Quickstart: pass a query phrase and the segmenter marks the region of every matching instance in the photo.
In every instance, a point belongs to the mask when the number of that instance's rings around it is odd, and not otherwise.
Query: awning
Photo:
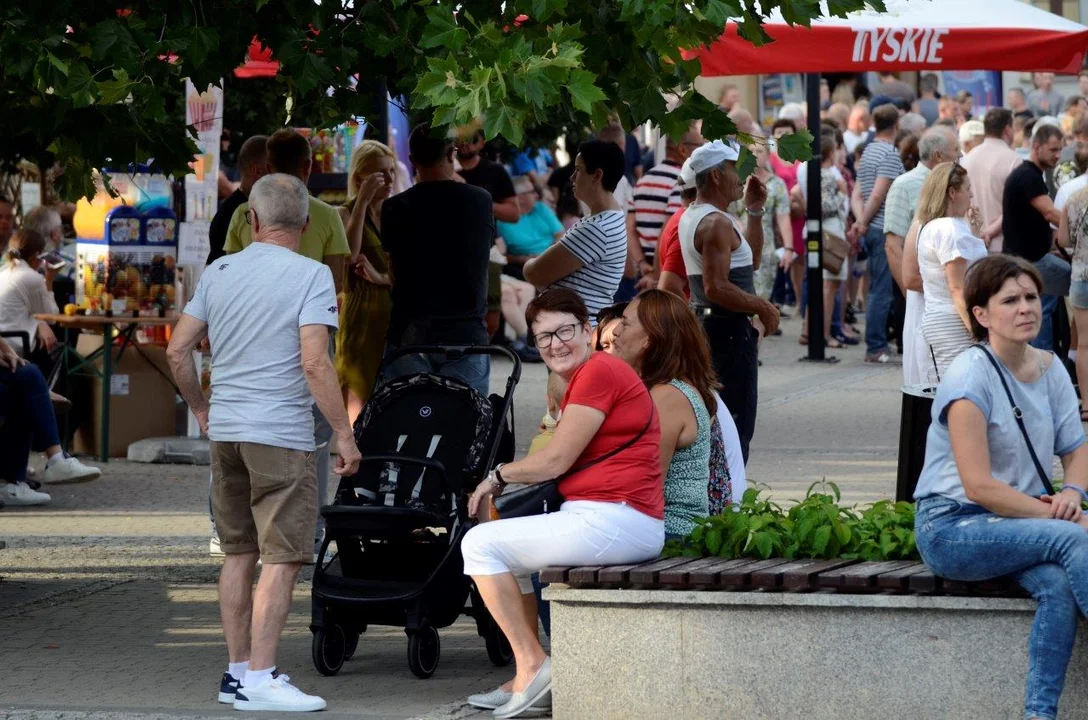
[[[803,72],[807,73],[922,70],[987,70],[1079,72],[1088,43],[1088,28],[1018,0],[886,0],[887,12],[859,11],[846,18],[822,18],[813,22],[810,28],[786,25],[778,11],[770,15],[764,28],[775,41],[758,48],[737,35],[737,24],[729,22],[722,37],[710,46],[684,54],[689,58],[699,58],[705,76]]]

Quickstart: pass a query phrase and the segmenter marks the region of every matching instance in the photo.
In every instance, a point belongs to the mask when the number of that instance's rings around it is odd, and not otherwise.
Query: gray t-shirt
[[[932,410],[932,421],[927,438],[925,464],[915,492],[915,500],[938,495],[969,504],[953,456],[947,422],[948,410],[953,403],[962,400],[970,401],[978,407],[987,419],[987,439],[993,477],[1021,492],[1037,497],[1044,493],[1044,488],[1013,414],[1012,407],[993,366],[980,349],[972,347],[964,351],[949,367],[939,386]],[[1085,434],[1079,418],[1079,404],[1068,373],[1060,361],[1054,360],[1041,378],[1032,383],[1024,383],[1014,377],[995,355],[1015,400],[1020,409],[1033,446],[1049,479],[1054,455],[1063,456],[1072,452],[1085,442]]]
[[[248,442],[304,451],[315,450],[311,395],[302,370],[300,328],[307,325],[338,326],[337,300],[331,271],[327,266],[279,246],[257,241],[238,253],[221,258],[204,270],[192,299],[184,308],[184,313],[207,323],[212,353],[211,404],[209,415],[209,438],[219,442]]]

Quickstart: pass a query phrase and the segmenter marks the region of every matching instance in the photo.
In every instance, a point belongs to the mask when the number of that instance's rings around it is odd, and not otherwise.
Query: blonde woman
[[[39,271],[45,263],[39,256],[46,251],[46,241],[43,235],[36,231],[23,228],[15,232],[8,244],[6,252],[0,258],[0,331],[26,332],[31,346],[27,347],[16,341],[13,346],[17,352],[39,365],[48,377],[52,362],[48,355],[57,344],[57,339],[47,324],[34,319],[36,314],[55,314],[59,312],[51,287],[56,272],[46,267],[43,276]]]
[[[938,382],[957,355],[973,344],[970,319],[963,292],[968,267],[989,254],[981,237],[981,222],[977,209],[973,208],[970,181],[966,170],[960,164],[946,162],[938,165],[930,172],[922,187],[916,212],[916,220],[921,228],[918,234],[917,251],[925,304],[922,326],[923,336],[928,346],[929,359]]]
[[[343,291],[340,327],[337,337],[336,367],[343,390],[350,421],[354,422],[372,392],[384,351],[391,310],[391,281],[388,261],[381,244],[381,206],[393,189],[397,162],[392,149],[375,140],[365,140],[353,151],[348,189],[348,203],[339,210],[345,227],[351,254]]]

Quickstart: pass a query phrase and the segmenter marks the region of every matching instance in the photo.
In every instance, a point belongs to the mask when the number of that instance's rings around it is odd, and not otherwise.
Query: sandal
[[[843,343],[836,339],[835,337],[825,339],[825,347],[832,349],[841,349],[846,347]]]
[[[1088,410],[1080,410],[1080,419],[1082,423],[1088,423]],[[29,485],[29,480],[28,483]]]

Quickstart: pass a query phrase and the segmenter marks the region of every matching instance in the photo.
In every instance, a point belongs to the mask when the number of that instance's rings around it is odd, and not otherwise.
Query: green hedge
[[[771,558],[855,559],[870,561],[899,560],[921,560],[915,544],[913,503],[884,500],[867,507],[845,507],[839,504],[841,497],[839,489],[834,483],[818,482],[809,487],[805,499],[786,509],[768,499],[767,485],[755,485],[745,492],[739,508],[727,510],[720,515],[702,519],[687,538],[667,542],[663,554],[667,557]]]

